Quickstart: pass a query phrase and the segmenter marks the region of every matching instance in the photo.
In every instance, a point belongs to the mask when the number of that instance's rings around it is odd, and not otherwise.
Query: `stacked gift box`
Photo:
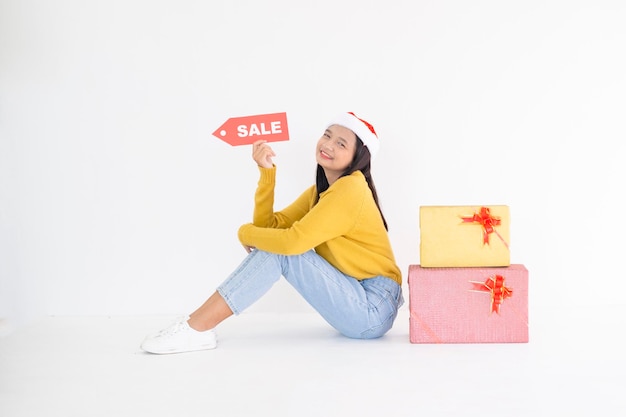
[[[409,265],[408,275],[410,323],[410,343],[528,343],[528,272],[523,264],[510,264],[510,211],[507,205],[487,206],[421,206],[419,214],[420,238],[420,265]]]

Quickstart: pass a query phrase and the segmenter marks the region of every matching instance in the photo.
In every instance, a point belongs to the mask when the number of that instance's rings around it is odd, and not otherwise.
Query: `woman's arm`
[[[256,247],[263,250],[286,255],[300,254],[336,237],[344,235],[354,226],[358,213],[361,208],[368,189],[365,180],[352,177],[343,177],[327,190],[317,204],[308,211],[298,220],[293,221],[291,225],[280,228],[260,227],[253,224],[247,224],[240,227],[239,232],[239,238],[242,244]],[[284,214],[289,212],[300,213],[296,204],[304,204],[307,194],[310,196],[314,189],[309,189],[287,209],[275,216],[279,220]],[[289,219],[287,214],[284,219]]]

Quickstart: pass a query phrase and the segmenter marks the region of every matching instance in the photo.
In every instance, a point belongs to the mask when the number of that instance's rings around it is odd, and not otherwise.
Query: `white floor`
[[[626,416],[626,369],[624,331],[626,327],[626,306],[602,308],[577,308],[531,318],[530,344],[416,345],[408,342],[408,311],[404,310],[390,333],[382,339],[370,341],[352,340],[339,336],[314,314],[290,314],[248,313],[229,320],[221,325],[217,350],[186,354],[158,356],[141,353],[138,346],[144,335],[169,323],[170,317],[52,317],[14,331],[0,339],[0,417],[71,416],[169,416],[482,416]]]

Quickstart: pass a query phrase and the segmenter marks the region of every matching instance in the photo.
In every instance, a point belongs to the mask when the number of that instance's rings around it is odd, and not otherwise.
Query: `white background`
[[[511,210],[511,260],[530,269],[530,322],[551,311],[624,304],[624,210],[626,82],[626,3],[618,1],[313,1],[71,1],[1,0],[0,5],[0,316],[18,324],[45,315],[138,315],[188,312],[202,302],[246,255],[235,234],[240,224],[250,221],[258,172],[247,147],[232,148],[210,134],[230,117],[286,111],[292,140],[275,144],[278,179],[276,209],[283,207],[315,181],[314,146],[328,119],[341,111],[352,111],[375,124],[382,146],[372,170],[401,270],[419,262],[419,205],[509,205]],[[308,306],[282,281],[252,309],[256,311],[308,311]]]

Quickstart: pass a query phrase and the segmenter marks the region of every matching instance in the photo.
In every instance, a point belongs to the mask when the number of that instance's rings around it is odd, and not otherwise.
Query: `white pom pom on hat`
[[[358,118],[352,111],[339,114],[332,119],[328,125],[328,127],[335,125],[340,125],[353,131],[361,140],[365,146],[367,146],[372,158],[374,157],[380,147],[379,140],[373,126],[365,120]]]

